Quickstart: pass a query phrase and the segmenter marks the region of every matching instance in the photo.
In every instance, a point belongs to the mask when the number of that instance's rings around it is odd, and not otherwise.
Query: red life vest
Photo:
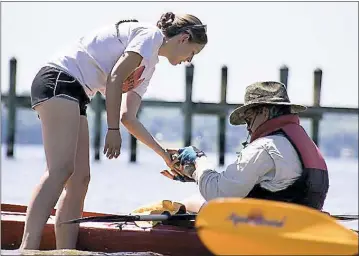
[[[264,123],[252,134],[250,143],[259,138],[280,133],[284,135],[291,143],[297,152],[301,162],[303,170],[301,175],[294,183],[283,190],[275,192],[272,192],[263,188],[258,184],[251,190],[247,197],[289,202],[295,203],[321,210],[323,206],[329,187],[329,180],[327,166],[323,157],[320,151],[311,138],[307,134],[299,122],[299,116],[291,114],[269,120]]]

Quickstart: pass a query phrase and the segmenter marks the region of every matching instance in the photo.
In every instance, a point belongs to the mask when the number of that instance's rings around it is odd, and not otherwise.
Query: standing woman
[[[156,26],[132,20],[124,20],[81,38],[78,42],[40,69],[33,81],[31,91],[32,107],[36,110],[41,121],[43,141],[47,164],[47,168],[39,183],[35,189],[28,207],[22,242],[20,249],[39,249],[43,229],[52,211],[59,199],[55,223],[56,245],[57,249],[71,249],[76,247],[78,232],[78,225],[60,225],[62,221],[81,217],[90,178],[89,155],[89,135],[86,109],[91,97],[98,91],[106,96],[107,123],[108,128],[105,140],[104,153],[110,159],[120,156],[121,141],[120,122],[127,128],[130,133],[161,156],[170,168],[173,164],[169,154],[149,133],[136,117],[141,101],[158,62],[158,56],[165,56],[173,66],[190,60],[204,48],[207,42],[206,28],[197,17],[190,15],[177,16],[170,12],[162,15]]]

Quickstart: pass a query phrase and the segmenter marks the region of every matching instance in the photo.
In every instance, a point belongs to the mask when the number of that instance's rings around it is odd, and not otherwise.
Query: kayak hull
[[[80,226],[77,244],[77,249],[82,251],[105,252],[109,253],[116,252],[144,252],[149,251],[166,255],[212,255],[200,241],[195,230],[186,228],[166,225],[159,225],[153,228],[147,229],[143,229],[131,224],[122,225],[120,229],[118,224],[108,223],[82,223]],[[21,243],[26,213],[26,207],[21,205],[1,204],[1,248],[7,250],[18,249]],[[53,211],[44,229],[39,250],[52,250],[56,249],[54,229],[54,217],[55,211]],[[102,213],[85,212],[82,217],[93,216],[102,216],[107,215]]]

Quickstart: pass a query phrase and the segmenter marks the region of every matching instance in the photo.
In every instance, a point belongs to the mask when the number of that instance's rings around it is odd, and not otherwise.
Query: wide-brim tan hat
[[[263,82],[257,82],[248,86],[246,89],[243,106],[237,108],[231,113],[229,118],[230,124],[235,125],[241,125],[245,124],[245,112],[249,109],[259,105],[287,105],[291,107],[291,113],[296,114],[305,111],[307,107],[298,104],[294,104],[290,102],[285,85],[279,82],[271,81],[265,81]]]

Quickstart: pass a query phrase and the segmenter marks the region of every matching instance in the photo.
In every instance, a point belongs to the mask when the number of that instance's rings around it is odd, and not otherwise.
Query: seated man
[[[200,193],[206,201],[221,197],[255,198],[288,202],[299,204],[321,210],[328,192],[329,182],[326,164],[318,148],[299,123],[298,113],[306,110],[306,107],[290,103],[285,86],[281,82],[256,82],[246,88],[244,105],[234,110],[230,116],[230,122],[233,126],[246,124],[250,137],[250,141],[241,152],[236,162],[228,166],[225,171],[218,173],[208,162],[204,153],[191,146],[180,149],[178,158],[182,167],[177,171],[187,179],[191,178],[198,184]],[[202,202],[197,198],[197,204],[192,200],[183,201],[191,212],[195,208],[199,209]]]

